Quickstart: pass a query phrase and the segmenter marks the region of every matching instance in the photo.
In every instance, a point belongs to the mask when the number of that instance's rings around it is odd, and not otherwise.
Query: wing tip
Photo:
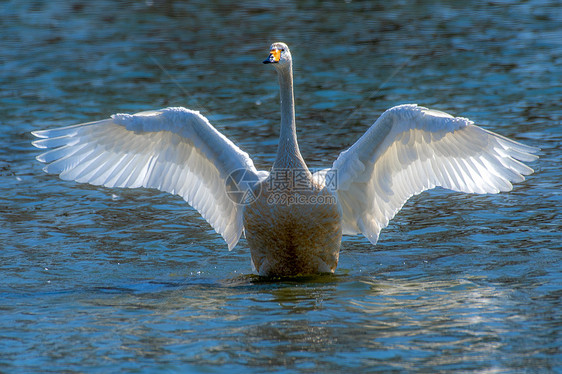
[[[44,142],[42,141],[44,138],[36,140],[35,140],[30,143],[35,147],[40,149],[44,149],[49,148],[44,144],[43,144]],[[36,136],[38,135],[33,134]]]
[[[45,153],[43,153],[38,155],[34,158],[38,161],[42,163],[46,163],[46,161],[44,157]]]
[[[33,136],[41,139],[48,138],[48,131],[50,130],[34,130],[36,131],[31,131],[31,133]],[[35,145],[34,143],[39,140],[35,140],[37,141],[33,141],[32,144]]]

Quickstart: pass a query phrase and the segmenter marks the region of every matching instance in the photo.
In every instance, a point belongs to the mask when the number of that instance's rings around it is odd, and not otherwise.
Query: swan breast
[[[258,186],[259,194],[254,202],[245,208],[243,216],[246,236],[251,253],[252,261],[259,274],[269,276],[309,274],[316,273],[333,273],[337,266],[342,233],[341,223],[342,215],[335,195],[326,187],[315,183],[308,179],[308,184],[300,186],[296,183],[287,183],[291,171],[287,170],[281,173],[275,170]]]

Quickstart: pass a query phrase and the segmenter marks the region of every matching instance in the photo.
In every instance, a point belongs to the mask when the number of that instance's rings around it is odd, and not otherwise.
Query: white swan
[[[413,105],[400,105],[387,110],[358,141],[336,159],[331,168],[312,174],[308,169],[300,153],[296,137],[291,54],[286,44],[274,42],[266,62],[277,68],[281,97],[281,130],[276,160],[270,172],[256,170],[250,157],[218,131],[198,112],[183,108],[171,108],[134,114],[116,114],[109,119],[56,129],[32,132],[39,139],[32,143],[37,148],[52,148],[36,158],[46,164],[44,171],[59,174],[61,179],[111,187],[141,187],[154,188],[181,196],[203,216],[233,249],[244,231],[251,251],[252,262],[260,275],[292,275],[334,271],[337,265],[342,234],[364,234],[374,245],[381,231],[411,196],[437,186],[469,193],[495,193],[512,190],[512,182],[519,182],[534,171],[519,161],[533,162],[537,150],[480,128],[467,119]]]

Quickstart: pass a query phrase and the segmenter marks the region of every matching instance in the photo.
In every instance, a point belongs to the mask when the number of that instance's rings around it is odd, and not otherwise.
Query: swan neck
[[[278,76],[280,88],[281,112],[281,122],[280,137],[276,160],[274,166],[276,168],[287,168],[292,167],[299,168],[307,168],[300,153],[298,145],[296,132],[295,113],[293,86],[293,81],[292,66],[287,69],[278,69]]]

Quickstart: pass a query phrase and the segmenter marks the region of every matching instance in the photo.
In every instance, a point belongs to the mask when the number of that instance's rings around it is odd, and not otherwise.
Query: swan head
[[[271,44],[269,55],[263,62],[265,64],[272,64],[276,67],[290,66],[291,62],[291,55],[290,51],[288,47],[285,43],[278,42]]]

